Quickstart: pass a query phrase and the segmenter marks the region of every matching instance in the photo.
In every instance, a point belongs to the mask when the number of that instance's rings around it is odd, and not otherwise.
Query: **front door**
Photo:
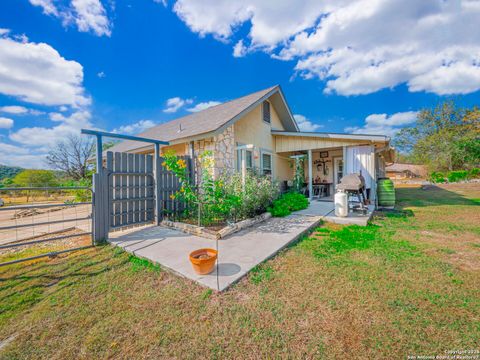
[[[343,176],[343,158],[334,158],[334,186],[336,186],[340,181]]]

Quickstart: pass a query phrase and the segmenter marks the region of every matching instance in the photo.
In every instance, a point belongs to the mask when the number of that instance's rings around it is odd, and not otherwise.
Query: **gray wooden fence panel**
[[[134,217],[134,222],[139,224],[140,220],[140,207],[139,202],[140,201],[136,200],[132,202],[135,210]],[[138,199],[140,196],[140,191],[139,187],[140,185],[140,181],[139,176],[134,176],[134,182],[135,186],[133,196],[134,199]],[[135,154],[134,159],[134,172],[137,173],[140,171],[140,156],[139,154]]]
[[[143,199],[145,198],[145,178],[144,176],[140,176],[140,188],[139,186],[140,192],[140,198]],[[145,202],[144,200],[140,200],[140,222],[145,222],[145,208],[146,210]],[[140,173],[145,173],[145,155],[140,155],[140,159],[139,170]]]
[[[128,212],[127,221],[130,225],[134,223],[134,202],[129,200],[128,205]],[[129,177],[128,175],[128,198],[131,199],[134,197],[134,182],[135,176],[130,175]],[[134,154],[128,154],[127,167],[127,172],[132,173],[134,172]]]
[[[160,157],[156,159],[150,155],[107,152],[106,161],[106,167],[103,174],[95,177],[97,190],[103,188],[104,200],[98,200],[99,210],[104,212],[104,222],[109,229],[123,228],[138,224],[159,221],[167,214],[179,213],[185,209],[185,204],[177,199],[172,200],[171,196],[177,192],[181,186],[179,179],[171,172],[161,165],[165,159]],[[194,180],[194,164],[190,157],[181,155],[180,159],[186,161],[188,175]],[[101,227],[95,226],[97,233],[101,234]],[[158,220],[154,217],[158,213]]]
[[[146,221],[154,221],[154,199],[153,185],[154,180],[153,175],[153,157],[150,155],[146,155],[146,173],[149,174],[146,178],[146,197],[150,199],[146,201],[146,206],[147,210],[146,215]]]
[[[109,172],[113,171],[113,153],[111,152],[107,152],[107,154],[106,171],[105,171],[107,178],[107,184],[108,188],[107,193],[107,200],[110,196],[110,192],[113,187],[113,177],[108,175]],[[114,223],[113,209],[113,205],[112,201],[108,201],[108,208],[107,206],[108,213],[107,218],[106,216],[109,226]]]

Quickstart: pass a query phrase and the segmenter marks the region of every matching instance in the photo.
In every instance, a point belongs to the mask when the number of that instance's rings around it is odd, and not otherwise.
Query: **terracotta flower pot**
[[[217,257],[217,251],[213,249],[203,248],[204,249],[199,249],[192,252],[189,257],[191,263],[195,272],[200,275],[204,275],[209,273],[213,270]]]

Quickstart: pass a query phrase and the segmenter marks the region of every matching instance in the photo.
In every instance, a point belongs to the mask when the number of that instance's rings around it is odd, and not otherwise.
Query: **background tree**
[[[467,169],[477,166],[480,162],[480,112],[479,108],[465,109],[456,107],[452,101],[448,101],[432,109],[425,109],[419,112],[416,124],[411,127],[402,129],[396,136],[393,142],[395,146],[413,162],[427,165],[429,169],[435,171]]]
[[[16,175],[13,179],[13,184],[19,187],[48,187],[57,185],[57,180],[55,175],[53,171],[47,170],[33,170],[25,170]]]
[[[83,137],[75,135],[69,135],[66,140],[57,143],[47,156],[47,162],[52,168],[60,170],[64,172],[66,176],[76,181],[87,178],[90,166],[89,165],[88,160],[93,153],[94,147],[94,140],[90,137]]]

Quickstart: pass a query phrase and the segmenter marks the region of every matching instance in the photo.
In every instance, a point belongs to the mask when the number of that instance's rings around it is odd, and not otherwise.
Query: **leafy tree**
[[[449,171],[475,167],[480,161],[480,112],[479,108],[467,109],[458,108],[452,101],[448,101],[432,109],[425,109],[420,112],[415,126],[403,129],[399,132],[394,140],[395,146],[406,155],[412,162],[426,164],[431,170],[440,171],[448,170]]]
[[[79,180],[87,178],[89,175],[90,166],[88,160],[92,155],[94,147],[94,142],[92,138],[73,135],[66,137],[66,140],[58,142],[47,156],[47,162],[51,167],[63,171],[70,178],[74,180]]]
[[[57,181],[54,172],[49,170],[25,170],[18,174],[17,174],[13,180],[13,184],[20,187],[46,187],[57,186]]]

